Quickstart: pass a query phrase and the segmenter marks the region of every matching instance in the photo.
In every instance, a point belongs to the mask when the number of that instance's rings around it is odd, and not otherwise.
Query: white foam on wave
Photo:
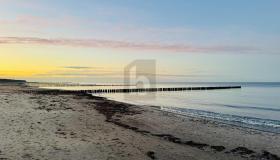
[[[264,119],[250,117],[246,117],[234,115],[224,114],[212,112],[190,109],[183,108],[169,107],[161,107],[162,110],[179,114],[184,115],[196,117],[207,118],[220,121],[245,127],[253,128],[261,130],[273,132],[280,133],[280,121],[276,120]]]

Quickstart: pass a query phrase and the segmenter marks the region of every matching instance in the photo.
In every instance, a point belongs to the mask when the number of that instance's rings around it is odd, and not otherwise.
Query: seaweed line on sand
[[[115,115],[118,115],[118,118],[125,115],[132,115],[141,114],[141,111],[137,110],[136,110],[134,105],[124,103],[115,101],[112,101],[102,97],[93,96],[89,96],[87,97],[92,98],[97,101],[95,101],[95,109],[106,117],[106,121],[114,124],[123,128],[129,129],[136,132],[141,134],[154,136],[170,142],[182,145],[185,145],[203,150],[207,148],[209,148],[216,152],[221,152],[226,150],[226,147],[222,146],[215,146],[203,143],[196,142],[192,141],[185,141],[180,138],[174,136],[170,134],[159,134],[151,133],[150,131],[142,130],[136,127],[128,125],[122,122],[121,123],[119,119],[114,118]],[[268,160],[280,160],[280,157],[269,152],[264,150],[262,153],[258,153],[245,147],[237,147],[235,148],[230,150],[223,153],[229,154],[233,154],[252,159],[257,160],[257,159]],[[152,159],[155,159],[154,152],[148,152],[146,155]]]

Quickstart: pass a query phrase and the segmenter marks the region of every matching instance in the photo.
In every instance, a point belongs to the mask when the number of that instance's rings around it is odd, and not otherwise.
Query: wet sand
[[[64,94],[52,92],[47,92],[34,88],[24,86],[6,85],[0,85],[0,109],[1,113],[0,118],[0,138],[1,142],[0,147],[0,159],[71,159],[75,160],[82,159],[95,159],[99,160],[116,159],[138,160],[147,159],[161,159],[165,160],[192,159],[196,160],[223,159],[250,159],[279,160],[280,152],[280,134],[259,131],[251,129],[238,127],[208,120],[177,115],[172,113],[164,112],[155,107],[138,106],[109,100],[99,97],[94,97],[83,94]]]

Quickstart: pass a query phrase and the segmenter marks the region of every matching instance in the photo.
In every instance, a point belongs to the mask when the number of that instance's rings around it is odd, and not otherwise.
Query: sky
[[[218,0],[207,1],[203,0],[110,0],[103,1],[94,0],[0,0],[0,77],[5,78],[25,79],[30,81],[83,82],[99,83],[104,82],[122,82],[124,69],[128,65],[136,60],[154,60],[156,64],[156,76],[158,81],[190,81],[241,82],[280,81],[279,67],[280,55],[280,19],[279,0],[256,0],[252,1],[236,0],[232,1]],[[133,74],[136,69],[131,69]]]

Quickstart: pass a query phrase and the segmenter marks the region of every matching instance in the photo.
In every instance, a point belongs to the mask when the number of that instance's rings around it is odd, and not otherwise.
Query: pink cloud
[[[254,47],[242,46],[198,46],[179,44],[169,44],[147,43],[138,43],[123,41],[106,40],[90,39],[68,39],[60,38],[52,39],[32,37],[0,37],[0,44],[33,44],[46,45],[67,46],[76,47],[99,48],[121,49],[142,50],[154,50],[170,52],[227,52],[255,52],[260,50]]]
[[[62,17],[50,18],[37,16],[29,15],[19,15],[14,18],[10,19],[6,19],[0,18],[0,25],[6,25],[21,26],[25,26],[30,28],[30,27],[34,28],[35,27],[46,28],[54,26],[59,27],[65,27],[70,25],[72,26],[77,23],[79,23],[80,22],[72,17]]]

